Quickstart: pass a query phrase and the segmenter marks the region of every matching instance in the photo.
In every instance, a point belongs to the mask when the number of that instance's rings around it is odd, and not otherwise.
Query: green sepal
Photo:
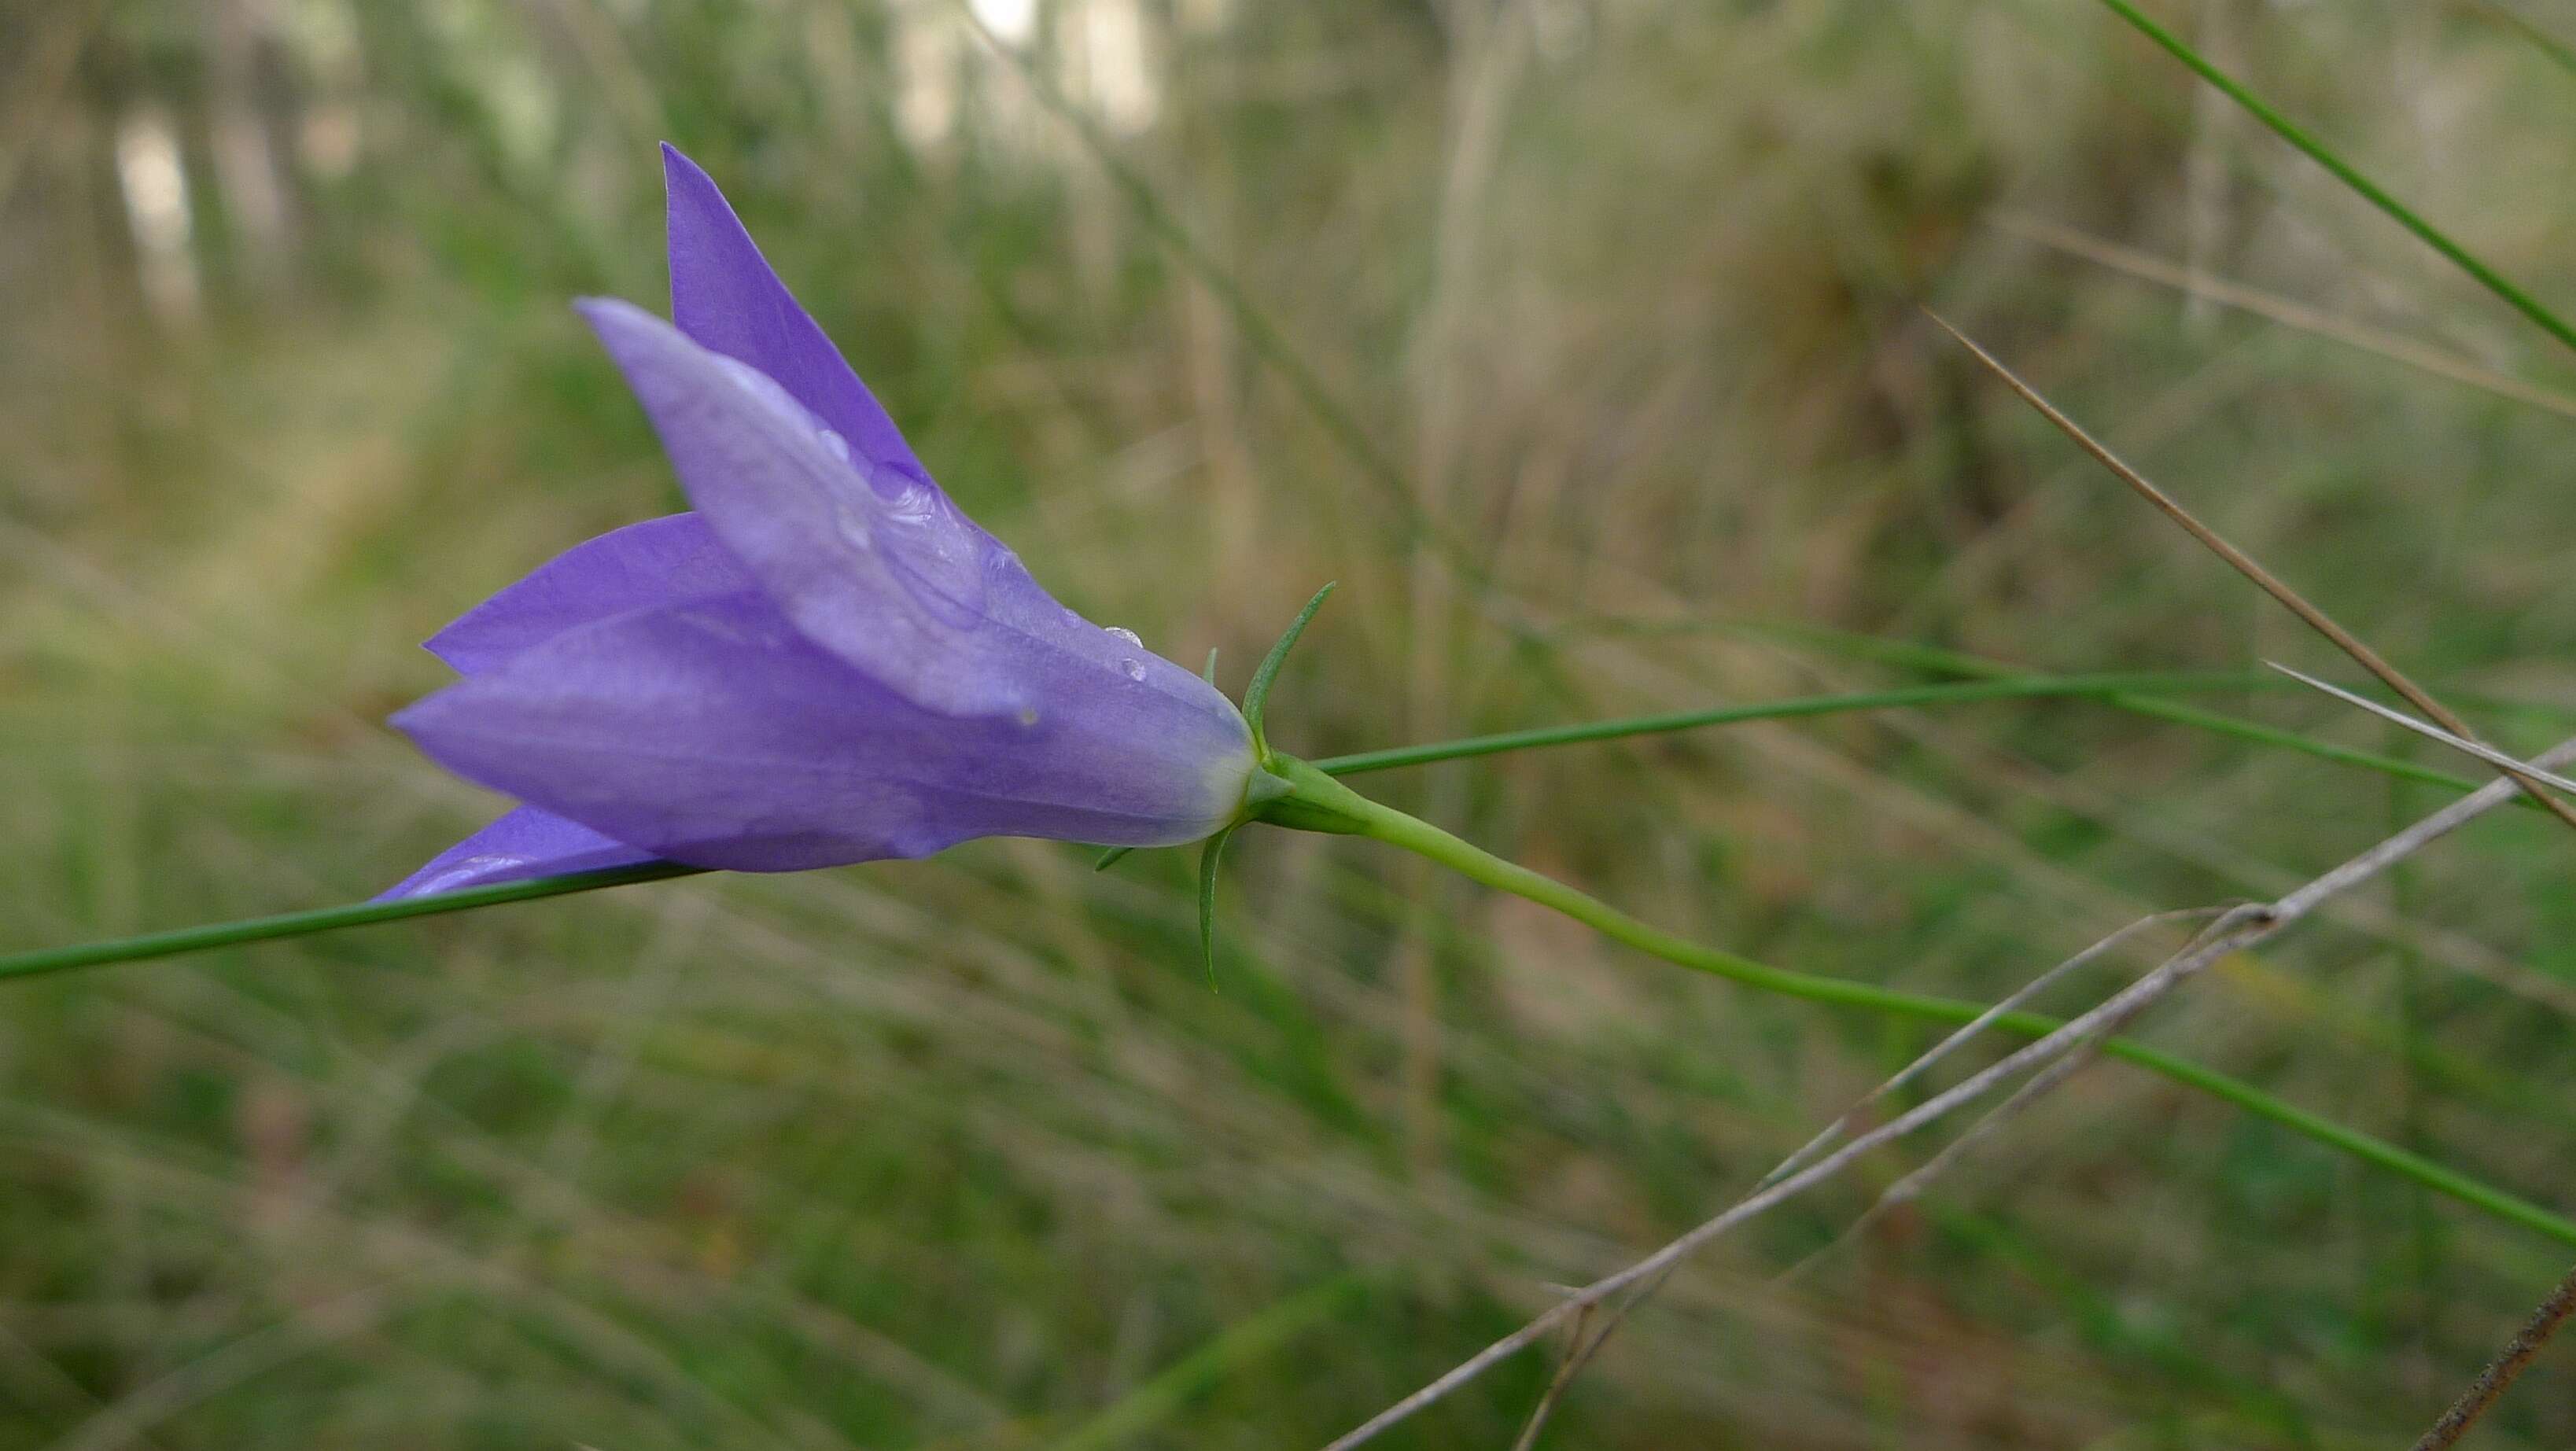
[[[1291,649],[1336,585],[1328,582],[1313,596],[1258,666],[1247,688],[1243,703],[1243,714],[1251,732],[1257,758],[1266,763],[1271,759],[1264,730],[1263,714],[1271,684]]]
[[[1209,651],[1205,665],[1201,673],[1203,680],[1212,687],[1217,686],[1217,665],[1219,649],[1213,646]]]
[[[1224,847],[1238,827],[1229,826],[1208,839],[1202,854],[1198,898],[1200,931],[1204,963],[1212,990],[1216,985],[1215,960],[1215,907],[1219,868]]]
[[[1280,753],[1273,753],[1262,771],[1256,773],[1253,790],[1247,791],[1247,818],[1293,829],[1335,834],[1366,834],[1382,809],[1306,761]]]
[[[1095,862],[1094,867],[1095,872],[1104,872],[1137,849],[1131,846],[1119,846],[1105,849]]]
[[[1247,782],[1243,803],[1244,819],[1253,819],[1264,804],[1290,794],[1295,788],[1289,779],[1270,769],[1255,769]],[[1274,756],[1274,761],[1294,760],[1290,757]]]

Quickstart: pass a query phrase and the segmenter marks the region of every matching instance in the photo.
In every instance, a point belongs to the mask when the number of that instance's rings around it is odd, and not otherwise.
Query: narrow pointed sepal
[[[1238,827],[1229,826],[1208,839],[1202,854],[1198,897],[1200,933],[1204,963],[1212,990],[1216,985],[1215,952],[1215,905],[1220,866],[1224,847]]]
[[[1310,600],[1257,667],[1245,693],[1242,713],[1249,727],[1257,757],[1266,762],[1269,756],[1264,725],[1266,699],[1274,679],[1289,653],[1337,584],[1328,581]]]

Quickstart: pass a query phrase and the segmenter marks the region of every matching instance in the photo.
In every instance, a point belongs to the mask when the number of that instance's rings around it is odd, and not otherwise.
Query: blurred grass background
[[[1914,313],[1936,304],[2411,671],[2473,697],[2494,737],[2536,751],[2576,720],[2576,513],[2565,508],[2576,362],[2093,6],[2069,0],[1305,0],[975,0],[1012,61],[945,0],[4,0],[0,65],[0,951],[369,895],[496,810],[379,725],[444,675],[412,642],[560,548],[680,501],[639,411],[563,303],[584,291],[660,298],[659,137],[701,160],[950,489],[1070,604],[1190,664],[1220,646],[1230,689],[1317,582],[1344,582],[1272,701],[1273,736],[1303,754],[1917,678],[1799,624],[2066,671],[2338,662],[2051,435]],[[0,1446],[1303,1446],[1329,1439],[1547,1303],[1711,1213],[1927,1041],[1923,1031],[1766,999],[1643,961],[1358,844],[1260,833],[1235,850],[1218,992],[1198,972],[1188,862],[1015,842],[794,879],[709,878],[11,986],[0,997]],[[2389,1446],[2415,1434],[2563,1268],[2566,1254],[2116,1065],[2086,1074],[1920,1206],[1783,1282],[1928,1144],[1765,1219],[1686,1270],[1577,1383],[1551,1446]],[[1375,779],[1388,798],[1685,933],[1790,966],[1990,999],[2141,912],[2279,891],[2435,804],[2433,793],[2069,701],[1784,724],[1434,767]],[[2576,1200],[2576,900],[2553,822],[2505,812],[2268,956],[2191,987],[2147,1035],[2551,1205]],[[2158,13],[2543,298],[2576,306],[2576,75],[2514,21],[2576,37],[2571,6],[2173,0]],[[1506,1446],[1549,1372],[1527,1356],[1385,1442]],[[2507,1400],[2477,1445],[2576,1439],[2564,1351]],[[2333,704],[2266,693],[2227,706],[2369,749],[2411,748]],[[1192,273],[1153,218],[1194,236],[1222,282]]]

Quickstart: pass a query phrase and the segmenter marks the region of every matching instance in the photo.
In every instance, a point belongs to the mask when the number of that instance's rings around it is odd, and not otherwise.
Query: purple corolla
[[[771,270],[707,174],[665,147],[673,325],[618,300],[577,304],[640,398],[694,510],[625,527],[575,547],[475,608],[427,643],[464,677],[393,718],[440,765],[524,803],[388,892],[400,896],[662,859],[707,868],[773,872],[929,854],[971,837],[1012,834],[1128,846],[1174,845],[1210,836],[1242,817],[1257,758],[1244,717],[1212,684],[1056,603],[1008,549],[966,517],[933,482],[880,405]]]

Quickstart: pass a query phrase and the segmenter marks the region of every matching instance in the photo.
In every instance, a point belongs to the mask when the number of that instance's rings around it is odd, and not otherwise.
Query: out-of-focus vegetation
[[[2481,726],[2535,751],[2576,717],[2576,513],[2566,506],[2576,362],[2090,4],[2069,0],[978,1],[1016,65],[943,0],[13,0],[0,32],[0,950],[368,895],[495,810],[378,724],[443,675],[411,642],[563,546],[678,502],[643,418],[564,301],[661,291],[657,138],[693,152],[955,493],[1069,603],[1188,663],[1221,646],[1230,687],[1317,582],[1344,582],[1272,699],[1273,736],[1304,754],[1913,677],[1791,622],[2069,671],[2333,660],[1997,390],[1914,312],[1937,304],[2406,667],[2490,704]],[[1926,1042],[1925,1033],[1696,980],[1353,843],[1259,833],[1236,846],[1218,992],[1199,975],[1188,862],[1014,842],[799,878],[705,878],[0,990],[0,1446],[1044,1446],[1093,1426],[1130,1445],[1280,1448],[1324,1441],[1582,1282],[1710,1214]],[[1928,1145],[1765,1219],[1678,1277],[1576,1385],[1550,1440],[1588,1446],[2388,1446],[2414,1434],[2563,1268],[2566,1254],[2116,1065],[2081,1077],[1920,1205],[1783,1281]],[[1376,781],[1392,800],[1691,935],[1784,964],[1990,999],[2141,912],[2277,892],[2433,804],[2430,793],[2075,702],[1766,726],[1435,767]],[[2504,812],[2270,956],[2192,985],[2147,1035],[2548,1204],[2576,1204],[2576,906],[2563,827]],[[2486,5],[2190,0],[2159,12],[2541,296],[2576,306],[2576,73]],[[1549,1374],[1529,1356],[1388,1439],[1391,1446],[1506,1445]],[[2564,1445],[2576,1430],[2563,1349],[2503,1405],[2481,1445]],[[2358,745],[2411,749],[2331,703],[2264,694],[2242,710]],[[1094,147],[1118,158],[1225,279],[1196,277]],[[2576,37],[2576,9],[2515,0],[2542,33]]]

